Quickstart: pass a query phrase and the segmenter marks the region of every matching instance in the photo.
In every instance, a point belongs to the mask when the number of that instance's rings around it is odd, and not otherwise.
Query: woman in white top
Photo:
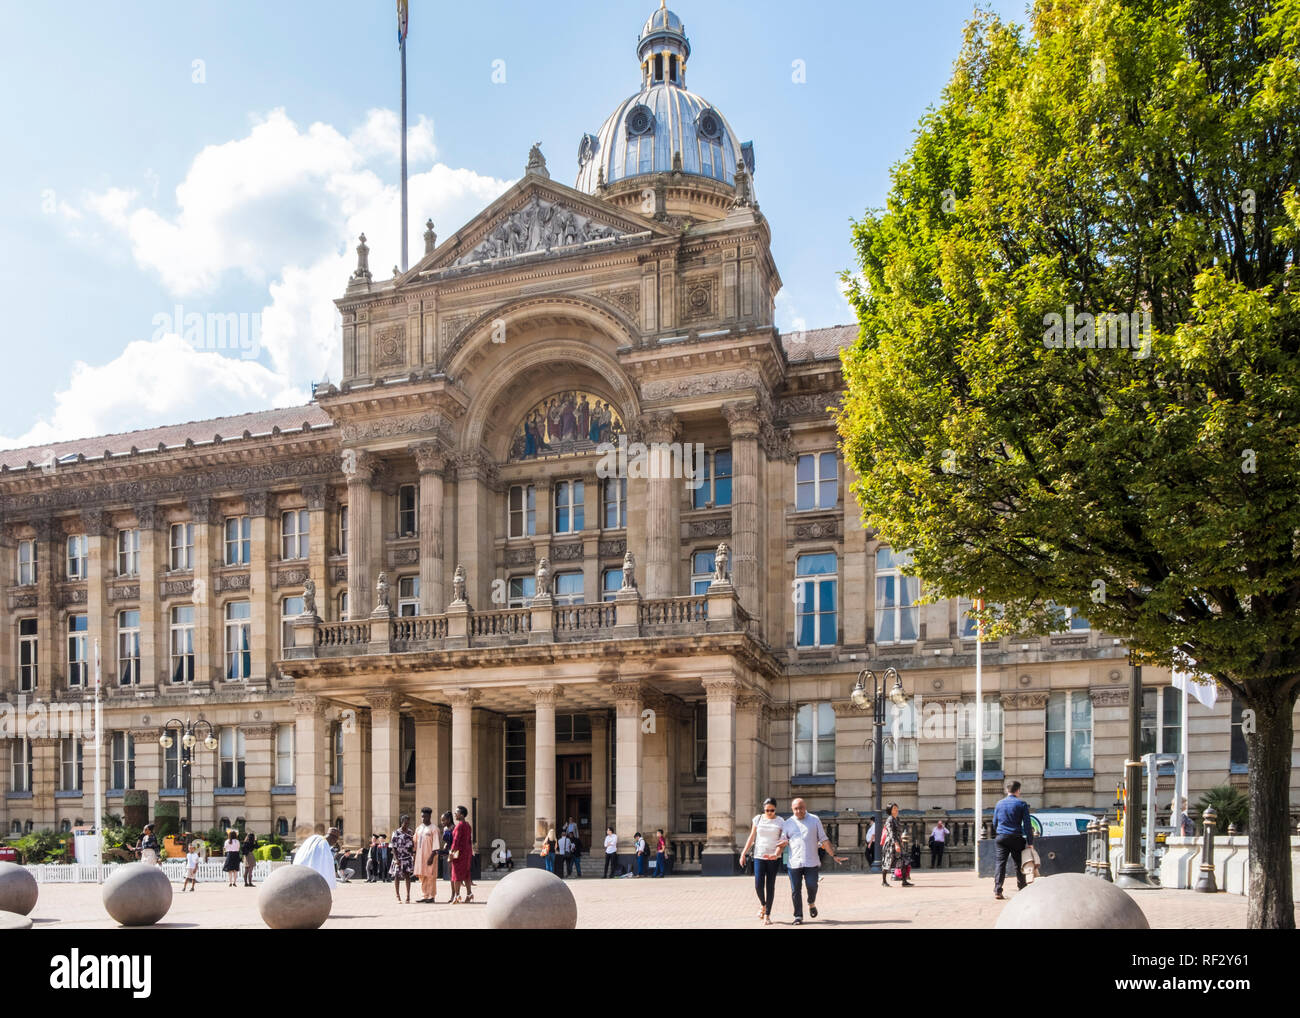
[[[763,802],[763,812],[753,818],[749,837],[740,855],[740,864],[742,868],[752,846],[756,891],[760,901],[760,917],[765,925],[771,925],[770,913],[775,893],[776,880],[782,853],[789,839],[784,834],[784,823],[777,814],[776,800],[770,797]]]
[[[223,849],[225,856],[225,863],[222,870],[228,875],[229,881],[228,886],[236,887],[236,878],[239,872],[241,864],[241,844],[236,830],[230,829]]]
[[[612,827],[607,827],[607,833],[603,841],[605,854],[604,871],[603,878],[611,878],[617,876],[617,855],[618,839]]]

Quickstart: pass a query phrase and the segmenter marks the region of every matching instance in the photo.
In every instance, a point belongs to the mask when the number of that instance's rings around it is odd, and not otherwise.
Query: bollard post
[[[1099,836],[1099,851],[1100,851],[1097,875],[1104,881],[1113,883],[1113,878],[1109,858],[1110,839],[1109,832],[1109,825],[1105,812],[1098,818]]]
[[[1217,887],[1213,857],[1214,853],[1214,844],[1213,839],[1217,815],[1212,807],[1207,807],[1203,816],[1203,836],[1202,863],[1200,867],[1200,875],[1194,889],[1196,891],[1206,893],[1217,893]]]

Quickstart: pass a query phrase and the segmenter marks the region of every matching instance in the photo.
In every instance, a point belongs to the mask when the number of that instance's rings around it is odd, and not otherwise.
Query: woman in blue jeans
[[[788,841],[784,833],[784,823],[777,813],[776,800],[770,797],[763,802],[763,812],[753,818],[749,837],[740,855],[740,864],[743,869],[747,855],[752,846],[756,889],[760,902],[759,918],[763,920],[763,925],[771,925],[770,913],[774,898],[777,875],[780,865],[782,852]]]

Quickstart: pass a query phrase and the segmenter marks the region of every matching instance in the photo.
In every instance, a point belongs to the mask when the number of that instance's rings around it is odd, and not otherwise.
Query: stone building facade
[[[986,643],[983,667],[989,730],[981,767],[958,707],[974,697],[974,635],[960,601],[913,606],[920,589],[893,551],[862,525],[830,413],[843,387],[839,356],[855,326],[782,335],[772,321],[780,279],[754,189],[755,155],[714,107],[684,88],[690,45],[678,18],[662,8],[646,24],[637,50],[643,88],[580,144],[577,188],[554,181],[536,147],[520,182],[441,243],[428,224],[423,258],[407,272],[376,280],[364,239],[342,298],[343,377],[305,406],[1,453],[0,699],[50,716],[50,729],[3,741],[0,831],[67,827],[91,819],[92,748],[54,723],[89,703],[95,640],[102,651],[105,785],[111,812],[127,788],[147,789],[151,804],[184,797],[179,751],[158,742],[169,720],[207,722],[218,745],[196,747],[191,783],[194,829],[236,822],[293,836],[336,823],[351,844],[423,807],[470,806],[482,849],[500,837],[522,858],[557,821],[576,816],[594,846],[613,825],[625,851],[634,832],[665,828],[686,865],[727,872],[763,796],[804,797],[813,811],[850,818],[872,805],[872,718],[849,700],[859,670],[897,668],[910,706],[892,711],[883,794],[907,809],[970,809],[978,768],[991,804],[1005,775],[1018,777],[1035,806],[1110,806],[1125,758],[1128,670],[1123,646],[1076,615],[1064,633]],[[1245,775],[1244,745],[1228,695],[1211,711],[1194,704],[1184,733],[1167,675],[1148,672],[1149,743],[1164,752],[1191,745],[1192,793]]]

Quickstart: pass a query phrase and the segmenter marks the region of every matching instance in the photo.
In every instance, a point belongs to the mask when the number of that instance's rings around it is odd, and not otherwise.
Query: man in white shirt
[[[618,839],[613,829],[607,827],[607,833],[603,841],[605,854],[604,879],[617,876],[617,859]]]
[[[878,835],[876,818],[873,814],[865,836],[866,840],[865,852],[868,870],[873,868],[875,859],[875,852]]]
[[[567,830],[559,838],[557,846],[557,870],[562,877],[567,878],[570,874],[572,846],[572,842]]]
[[[792,816],[785,821],[783,832],[789,843],[789,857],[787,866],[791,883],[794,923],[799,926],[803,920],[802,890],[806,884],[810,916],[815,919],[819,913],[815,905],[820,869],[819,848],[824,847],[837,864],[848,860],[837,856],[818,817],[807,812],[805,801],[797,797],[792,803]]]

